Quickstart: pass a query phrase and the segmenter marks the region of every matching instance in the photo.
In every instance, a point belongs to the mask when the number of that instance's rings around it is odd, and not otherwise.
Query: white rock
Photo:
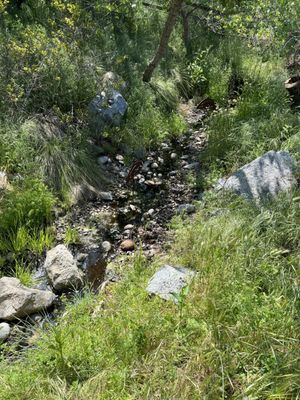
[[[106,241],[105,240],[102,244],[103,251],[104,250],[107,254],[112,248],[112,246],[110,242]]]
[[[8,338],[10,334],[10,327],[8,323],[2,322],[4,323],[0,323],[0,344],[6,341]]]
[[[8,321],[24,317],[31,314],[38,312],[51,306],[56,297],[51,291],[46,291],[24,287],[17,278],[7,277],[0,278],[0,319]]]
[[[219,181],[216,187],[217,190],[230,190],[251,200],[260,201],[266,197],[274,197],[280,192],[288,190],[297,184],[295,173],[297,165],[294,159],[290,156],[288,152],[281,151],[277,152],[273,151],[269,151],[261,157],[244,166],[227,179],[223,179]]]
[[[67,248],[63,245],[59,245],[47,252],[47,254],[44,266],[50,282],[53,288],[57,291],[61,292],[80,287],[83,283],[82,275],[81,271],[77,268],[76,262],[74,258]]]
[[[181,290],[190,283],[194,276],[195,276],[195,272],[186,268],[180,267],[176,267],[168,265],[164,265],[159,271],[158,270],[150,280],[147,289],[148,293],[152,295],[157,295],[162,298],[166,300],[172,300],[176,302],[176,297],[172,294],[180,294]]]
[[[130,224],[129,224],[124,227],[124,231],[129,230],[130,230],[134,229],[134,225]]]

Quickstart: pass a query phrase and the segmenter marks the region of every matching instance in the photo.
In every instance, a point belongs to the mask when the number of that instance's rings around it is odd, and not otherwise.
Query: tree
[[[154,57],[149,63],[146,68],[143,75],[143,81],[148,83],[151,79],[155,69],[163,57],[166,51],[169,40],[174,27],[176,23],[177,18],[181,10],[184,0],[173,0],[170,6],[168,16],[163,30],[158,48]]]

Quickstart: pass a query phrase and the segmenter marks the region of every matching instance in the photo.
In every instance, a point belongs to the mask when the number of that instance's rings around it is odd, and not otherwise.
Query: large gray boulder
[[[128,106],[126,101],[120,92],[112,89],[112,90],[106,92],[102,92],[101,94],[96,96],[91,102],[89,106],[90,118],[90,124],[94,130],[101,133],[106,126],[113,126],[115,127],[120,126],[124,116],[125,116]]]
[[[56,297],[51,291],[45,291],[29,288],[22,285],[18,278],[4,277],[0,279],[0,320],[4,320],[8,321],[24,317],[31,314],[38,312],[51,306]]]
[[[51,285],[56,291],[61,292],[67,291],[71,289],[75,289],[81,287],[83,284],[83,275],[77,266],[77,264],[73,256],[69,251],[64,245],[59,245],[47,252],[46,260],[45,261],[44,267],[48,277]]]
[[[274,197],[280,192],[289,190],[297,184],[295,173],[297,165],[294,159],[290,156],[288,152],[282,151],[270,151],[246,165],[237,171],[227,179],[221,179],[218,183],[216,187],[217,190],[230,190],[251,200],[259,202],[267,197]]]
[[[168,300],[172,300],[176,302],[176,298],[174,295],[179,294],[183,288],[189,284],[195,275],[195,272],[189,269],[177,266],[176,267],[168,265],[166,265],[156,272],[150,280],[147,289],[148,293],[152,295],[157,295],[163,299]]]

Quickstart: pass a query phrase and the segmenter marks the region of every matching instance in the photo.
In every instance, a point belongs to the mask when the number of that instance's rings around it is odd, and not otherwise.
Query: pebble
[[[152,216],[155,212],[155,210],[153,209],[149,209],[146,214],[150,216]]]
[[[4,323],[0,323],[0,344],[6,341],[8,338],[10,334],[11,328],[10,330],[10,325],[8,323],[2,322]]]
[[[175,153],[171,153],[170,157],[172,161],[173,160],[177,159],[177,154]]]
[[[124,160],[124,157],[121,155],[116,155],[116,157],[115,157],[117,161],[123,164]]]
[[[129,224],[124,227],[124,231],[129,230],[133,230],[134,229],[134,225],[130,224]]]
[[[127,177],[127,173],[123,171],[122,170],[119,174],[120,177],[122,178],[126,178]]]
[[[187,170],[198,169],[200,167],[200,163],[198,162],[193,162],[195,163],[188,164],[183,167],[183,168]]]
[[[152,160],[149,160],[145,161],[142,168],[142,172],[148,172],[150,167],[152,163]]]
[[[159,167],[159,165],[155,162],[151,164],[151,168],[154,169],[158,169]]]
[[[112,247],[112,244],[108,241],[104,241],[102,244],[102,246],[103,250],[107,253],[111,251]]]
[[[122,251],[126,252],[129,251],[133,251],[135,249],[135,245],[134,241],[128,239],[128,240],[123,241],[120,246]]]

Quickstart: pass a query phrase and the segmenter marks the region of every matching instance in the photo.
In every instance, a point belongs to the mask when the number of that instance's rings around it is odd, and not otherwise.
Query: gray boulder
[[[5,322],[1,323],[0,324],[0,344],[4,342],[8,339],[11,330],[9,324]]]
[[[89,106],[90,118],[90,123],[93,129],[101,133],[106,126],[120,126],[124,116],[125,116],[128,106],[128,105],[121,93],[113,89],[106,92],[102,92],[101,94],[96,96],[91,102]]]
[[[0,279],[0,320],[4,320],[8,321],[24,317],[31,314],[38,312],[51,306],[56,297],[51,291],[43,291],[41,290],[28,288],[21,284],[18,278],[4,277]]]
[[[176,302],[176,299],[173,294],[179,294],[184,287],[188,285],[195,275],[195,272],[186,268],[180,267],[178,266],[176,267],[168,265],[164,265],[159,271],[158,270],[150,280],[147,289],[148,293],[152,295],[157,295],[163,299],[168,300],[172,300]]]
[[[297,184],[295,173],[297,165],[294,159],[290,156],[288,152],[282,151],[277,152],[273,151],[269,151],[269,152],[246,165],[237,171],[227,179],[221,179],[216,186],[216,190],[230,190],[251,200],[258,202],[267,197],[274,197],[280,192],[289,190]]]
[[[52,287],[58,292],[62,292],[81,287],[83,284],[83,275],[77,266],[76,262],[73,256],[69,251],[64,245],[59,245],[47,252],[47,254],[44,266],[47,275]]]

